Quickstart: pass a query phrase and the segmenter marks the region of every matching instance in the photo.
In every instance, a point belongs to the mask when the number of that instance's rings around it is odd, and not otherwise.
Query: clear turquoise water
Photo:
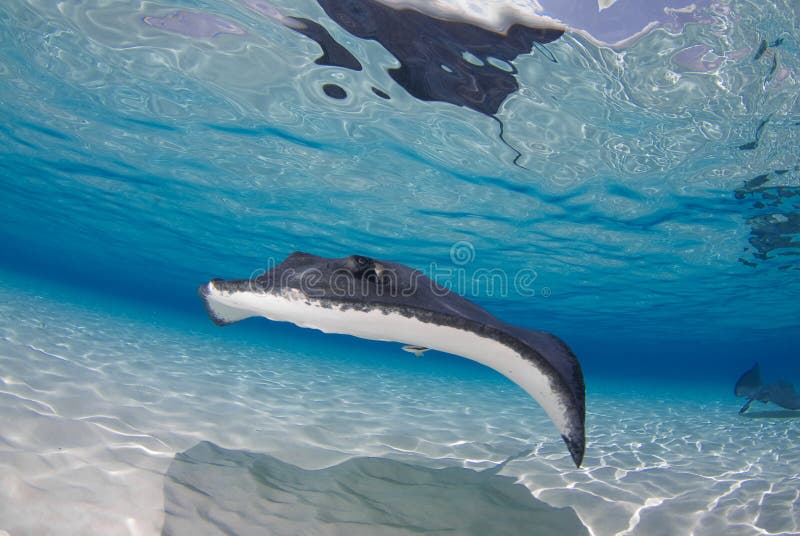
[[[729,390],[738,375],[758,360],[767,375],[800,382],[800,256],[800,161],[800,40],[796,2],[714,4],[684,28],[652,31],[624,48],[601,47],[571,32],[545,47],[558,62],[554,64],[539,50],[515,59],[520,90],[507,98],[498,112],[506,140],[521,156],[500,139],[496,120],[450,103],[416,101],[386,74],[396,60],[376,42],[354,38],[325,16],[315,2],[273,2],[283,12],[320,21],[365,67],[359,72],[313,63],[320,54],[317,44],[236,1],[131,3],[100,0],[65,2],[9,0],[0,5],[0,266],[7,295],[41,293],[52,285],[72,289],[49,299],[122,315],[197,336],[252,341],[267,351],[335,354],[365,366],[381,355],[380,370],[429,371],[495,385],[500,380],[482,369],[437,355],[422,363],[397,355],[394,347],[252,321],[220,333],[207,320],[194,290],[210,277],[243,278],[297,250],[336,257],[357,253],[400,262],[435,274],[501,318],[531,328],[554,332],[572,346],[586,370],[587,388],[624,414],[626,400],[729,404],[721,414],[738,407]],[[179,9],[216,15],[245,32],[195,38],[143,23],[143,17],[167,15]],[[526,294],[469,284],[484,270],[533,274]],[[348,90],[344,101],[327,97],[321,86],[334,82]],[[0,321],[13,331],[16,315],[7,312]],[[761,525],[796,531],[796,523]],[[390,101],[376,97],[373,86],[389,93]],[[569,497],[552,502],[572,507]],[[71,319],[54,320],[67,330]]]

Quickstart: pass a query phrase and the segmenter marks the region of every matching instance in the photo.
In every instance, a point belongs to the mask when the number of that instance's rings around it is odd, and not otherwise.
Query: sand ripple
[[[763,419],[737,416],[738,402],[723,388],[706,396],[661,386],[663,397],[644,385],[632,390],[589,378],[588,445],[584,468],[575,470],[563,445],[542,411],[516,387],[497,378],[483,378],[453,370],[402,369],[380,363],[385,347],[358,343],[352,349],[372,358],[325,355],[326,349],[239,341],[235,330],[183,329],[153,324],[91,308],[66,305],[28,293],[4,290],[0,292],[0,435],[0,529],[13,534],[155,534],[164,522],[164,476],[176,453],[208,440],[226,448],[261,452],[306,469],[321,469],[361,456],[389,458],[419,466],[488,468],[528,448],[533,452],[506,465],[501,474],[515,476],[540,500],[554,507],[572,507],[594,535],[637,534],[800,534],[800,451],[800,419],[765,413]]]

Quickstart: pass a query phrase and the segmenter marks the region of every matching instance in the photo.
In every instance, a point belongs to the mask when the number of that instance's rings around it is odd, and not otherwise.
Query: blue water
[[[411,360],[390,344],[371,343],[253,319],[222,332],[208,321],[195,289],[211,278],[246,278],[298,250],[336,258],[356,253],[417,267],[511,323],[556,334],[571,346],[583,365],[590,395],[616,400],[685,400],[737,410],[732,382],[757,360],[766,376],[800,382],[800,161],[800,40],[797,2],[701,4],[698,13],[614,48],[573,31],[512,60],[519,89],[505,99],[494,118],[463,105],[416,99],[387,73],[398,61],[376,41],[353,37],[312,1],[271,3],[281,13],[317,21],[361,62],[362,71],[315,63],[320,46],[241,0],[136,3],[90,0],[79,2],[7,0],[0,7],[0,269],[6,293],[34,294],[106,314],[215,340],[215,347],[248,341],[271,351],[328,354],[339,365],[350,360],[366,367],[506,385],[497,376],[476,365],[435,354],[425,361]],[[214,18],[222,33],[147,23],[145,17],[170,17],[180,10]],[[345,99],[330,98],[322,85],[335,84],[347,90]],[[508,285],[480,279],[490,270]],[[14,314],[0,318],[9,330],[15,326]],[[768,526],[790,532],[793,525],[777,523]],[[525,275],[524,290],[513,284],[519,274]],[[568,498],[550,503],[574,507]]]

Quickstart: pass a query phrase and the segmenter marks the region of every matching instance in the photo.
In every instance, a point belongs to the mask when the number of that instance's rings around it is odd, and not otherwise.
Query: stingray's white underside
[[[562,435],[567,435],[567,409],[558,394],[556,387],[531,361],[525,359],[513,349],[489,337],[483,337],[470,331],[423,321],[396,313],[385,313],[378,309],[365,311],[331,305],[324,306],[318,301],[308,298],[298,290],[287,290],[280,293],[263,293],[247,291],[228,291],[217,289],[211,281],[207,288],[207,304],[219,319],[230,323],[254,316],[262,316],[273,321],[287,321],[302,327],[317,329],[327,333],[346,334],[366,339],[395,342],[420,346],[462,356],[492,368],[518,385],[540,404]]]

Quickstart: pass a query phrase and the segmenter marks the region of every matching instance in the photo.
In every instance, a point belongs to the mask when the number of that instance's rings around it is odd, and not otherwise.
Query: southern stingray
[[[252,316],[262,316],[275,321],[284,321],[330,333],[347,334],[366,339],[397,342],[406,345],[406,350],[419,355],[429,348],[467,358],[494,369],[518,385],[539,403],[560,432],[577,467],[581,465],[585,448],[585,386],[580,364],[567,345],[551,334],[527,329],[503,322],[469,300],[437,284],[419,271],[404,265],[355,255],[343,258],[326,258],[296,251],[278,265],[258,277],[242,280],[213,280],[198,289],[209,315],[217,325],[226,325]]]
[[[765,385],[761,378],[759,363],[756,363],[753,367],[743,374],[735,384],[734,392],[737,397],[744,397],[748,400],[738,413],[742,414],[746,412],[754,401],[759,401],[763,403],[771,402],[786,409],[795,410],[800,410],[800,395],[796,391],[792,384],[785,381],[779,381]]]

